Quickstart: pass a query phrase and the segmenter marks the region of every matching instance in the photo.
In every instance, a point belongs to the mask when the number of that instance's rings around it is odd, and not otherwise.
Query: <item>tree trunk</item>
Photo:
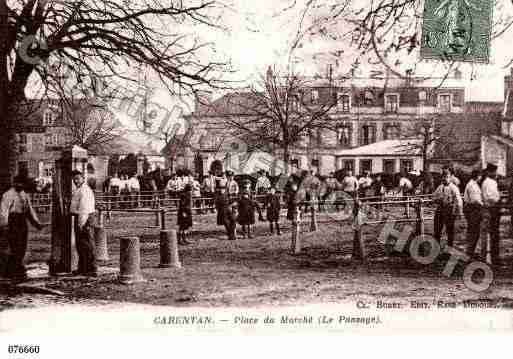
[[[290,173],[290,165],[289,167],[290,161],[290,153],[288,144],[283,147],[283,158],[285,170],[285,175],[287,175],[287,177]]]
[[[10,185],[12,178],[15,174],[18,155],[18,142],[16,139],[16,127],[12,125],[16,122],[13,120],[14,112],[7,109],[11,106],[4,105],[0,110],[0,117],[2,121],[0,124],[0,191],[2,192],[6,190]]]

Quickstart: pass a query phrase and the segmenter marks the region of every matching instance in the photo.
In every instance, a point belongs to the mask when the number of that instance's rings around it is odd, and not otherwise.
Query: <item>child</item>
[[[263,221],[261,210],[257,202],[251,199],[249,191],[244,191],[241,196],[237,202],[238,212],[237,222],[242,226],[243,236],[244,238],[247,232],[247,237],[251,239],[252,237],[251,229],[251,225],[255,225],[255,208],[259,214],[259,220]]]
[[[280,212],[281,206],[279,197],[276,193],[275,187],[271,187],[265,201],[264,207],[267,209],[267,219],[270,224],[270,231],[272,236],[274,234],[273,225],[274,223],[277,231],[277,235],[281,235],[279,224]]]
[[[185,184],[184,190],[180,196],[179,206],[178,211],[178,218],[177,222],[178,226],[178,245],[186,245],[191,244],[186,238],[188,234],[188,230],[192,227],[192,186],[189,184]]]
[[[217,225],[224,225],[229,240],[236,240],[236,225],[235,204],[230,200],[228,195],[225,191],[225,187],[223,183],[219,183],[216,189],[217,191],[215,203],[217,212]]]

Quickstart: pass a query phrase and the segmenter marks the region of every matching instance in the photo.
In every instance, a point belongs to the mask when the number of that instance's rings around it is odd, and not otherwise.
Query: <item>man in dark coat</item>
[[[178,245],[187,245],[191,243],[187,239],[188,234],[188,230],[191,228],[193,223],[192,218],[192,187],[190,184],[186,184],[183,191],[180,196],[177,219],[178,230]]]
[[[225,190],[225,181],[218,181],[216,188],[216,197],[215,202],[217,214],[217,225],[224,225],[228,236],[228,240],[236,240],[236,225],[235,204],[229,197]]]
[[[268,194],[265,199],[264,206],[267,210],[267,219],[270,224],[270,229],[271,235],[274,234],[274,230],[273,225],[275,225],[277,231],[277,235],[281,235],[279,224],[280,212],[281,208],[280,197],[276,193],[276,189],[273,187],[271,187]]]
[[[248,238],[252,238],[252,227],[255,223],[255,211],[258,211],[260,220],[263,221],[261,210],[257,202],[252,199],[248,191],[244,191],[241,195],[237,202],[237,206],[238,212],[237,222],[242,226],[243,236],[246,236],[246,232]]]

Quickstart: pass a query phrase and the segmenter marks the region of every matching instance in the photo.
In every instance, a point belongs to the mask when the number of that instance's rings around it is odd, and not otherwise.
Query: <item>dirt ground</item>
[[[255,238],[228,241],[221,227],[215,227],[215,215],[195,217],[192,237],[193,245],[179,248],[183,269],[159,269],[159,228],[144,228],[155,224],[153,216],[145,216],[115,217],[107,225],[110,260],[106,266],[119,269],[119,236],[136,235],[141,238],[141,267],[146,282],[132,285],[118,284],[116,273],[106,274],[94,279],[65,280],[50,278],[44,280],[47,287],[64,292],[64,297],[46,297],[48,301],[75,303],[88,301],[103,302],[128,302],[160,305],[206,307],[256,307],[274,305],[284,306],[310,304],[352,302],[376,297],[404,301],[416,300],[423,301],[443,300],[459,302],[465,300],[485,301],[507,309],[513,307],[513,243],[510,234],[509,217],[503,221],[501,251],[505,265],[494,269],[494,282],[488,291],[479,293],[466,289],[462,279],[462,267],[458,266],[451,279],[441,275],[447,259],[441,258],[431,265],[423,265],[415,262],[408,256],[386,255],[383,246],[377,242],[377,234],[383,226],[366,226],[363,234],[369,258],[363,263],[351,260],[353,231],[350,225],[334,222],[331,217],[320,216],[319,231],[309,233],[309,220],[303,225],[301,236],[304,248],[300,255],[293,255],[290,249],[291,242],[290,225],[283,220],[284,233],[280,236],[270,236],[267,223],[258,223]],[[43,263],[49,258],[50,238],[47,228],[43,233],[31,233],[27,264]],[[9,291],[0,285],[0,309],[43,305],[38,297]],[[457,228],[456,247],[464,249],[465,221],[459,221]],[[426,232],[431,233],[432,223],[426,222]],[[174,226],[174,218],[170,215],[169,224]]]

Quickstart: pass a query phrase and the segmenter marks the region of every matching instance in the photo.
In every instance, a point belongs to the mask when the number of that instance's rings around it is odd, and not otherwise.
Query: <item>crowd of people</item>
[[[309,171],[303,171],[300,176],[292,175],[283,181],[279,178],[271,178],[263,171],[259,171],[255,182],[248,179],[237,180],[233,172],[216,173],[212,171],[200,181],[198,176],[186,171],[179,174],[172,174],[168,179],[151,177],[149,182],[154,191],[160,195],[157,183],[166,191],[168,196],[177,199],[178,206],[177,221],[179,245],[190,244],[190,231],[193,225],[193,209],[199,211],[208,209],[217,214],[216,220],[217,226],[224,226],[229,241],[237,239],[237,226],[241,227],[240,234],[243,238],[253,238],[256,220],[269,222],[269,234],[281,235],[280,218],[283,198],[287,212],[286,219],[294,222],[314,199],[322,207],[325,202],[334,198],[337,206],[342,204],[338,199],[339,194],[355,199],[384,195],[388,189],[380,175],[373,176],[367,171],[358,179],[348,170],[340,180],[332,172],[325,178],[320,178]],[[460,189],[463,185],[450,167],[443,168],[441,182],[438,186],[424,179],[415,186],[405,173],[400,176],[397,188],[400,194],[407,195],[426,192],[433,188],[433,201],[436,206],[434,221],[434,236],[439,242],[444,229],[447,235],[447,246],[454,246],[455,222],[459,216],[464,216],[468,224],[466,238],[467,243],[466,254],[473,259],[477,243],[483,232],[490,235],[492,263],[499,263],[499,251],[500,195],[497,179],[497,166],[490,163],[484,171],[473,171],[470,180],[464,184],[463,197]],[[10,254],[8,267],[11,274],[20,277],[25,275],[23,260],[27,248],[28,222],[39,229],[43,227],[31,205],[30,198],[26,192],[26,179],[16,176],[11,189],[4,193],[0,202],[0,227],[9,244]],[[95,195],[82,173],[75,171],[73,177],[74,189],[70,205],[70,212],[75,218],[79,264],[78,274],[95,276],[97,269],[94,257],[93,225],[95,213]],[[125,198],[134,206],[142,186],[137,176],[123,175],[110,177],[105,191],[115,197]],[[198,204],[199,198],[209,203],[204,208]],[[513,188],[511,188],[509,201],[513,204]]]

